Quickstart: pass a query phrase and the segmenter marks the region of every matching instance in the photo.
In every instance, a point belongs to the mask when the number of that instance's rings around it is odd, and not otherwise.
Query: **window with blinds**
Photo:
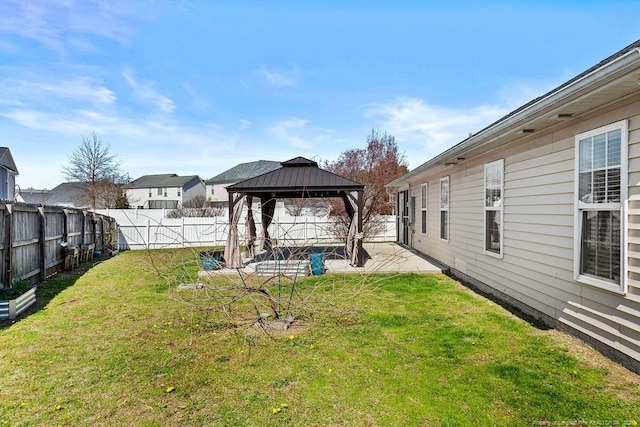
[[[428,208],[427,199],[427,183],[421,185],[421,230],[422,234],[427,235],[427,206]]]
[[[449,176],[440,179],[440,239],[447,241],[449,240]]]
[[[576,260],[576,276],[579,281],[617,291],[624,291],[624,284],[622,279],[623,251],[622,247],[623,237],[623,202],[626,197],[626,168],[627,127],[626,120],[576,136],[576,171],[577,175],[576,208],[576,249],[578,253]]]
[[[502,244],[503,240],[502,236],[503,204],[503,178],[504,160],[500,160],[485,164],[484,175],[485,203],[484,209],[485,213],[485,249],[486,253],[499,256],[502,255]]]

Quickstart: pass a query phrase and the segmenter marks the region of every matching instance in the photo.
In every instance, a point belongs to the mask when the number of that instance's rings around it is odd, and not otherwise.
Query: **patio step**
[[[300,276],[309,276],[311,273],[310,262],[307,260],[292,261],[294,260],[284,260],[280,261],[264,261],[255,264],[255,274],[258,276],[272,277],[279,276],[295,277]]]

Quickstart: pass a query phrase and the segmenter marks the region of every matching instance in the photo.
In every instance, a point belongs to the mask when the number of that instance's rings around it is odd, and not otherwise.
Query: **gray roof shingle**
[[[211,185],[236,182],[248,179],[281,168],[281,163],[276,161],[262,160],[258,161],[250,162],[239,164],[217,175],[216,176],[205,181],[206,185]]]
[[[186,184],[194,180],[200,180],[200,177],[196,175],[184,176],[179,176],[176,174],[159,174],[155,175],[144,175],[131,182],[127,187],[132,189],[141,188],[178,187],[182,187]]]
[[[40,205],[59,206],[68,206],[82,208],[90,206],[87,196],[87,188],[88,184],[77,182],[68,182],[62,183],[50,190],[29,188],[20,191],[20,195],[25,203]]]

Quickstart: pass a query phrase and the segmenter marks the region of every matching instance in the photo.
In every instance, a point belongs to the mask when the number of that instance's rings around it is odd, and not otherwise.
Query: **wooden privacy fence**
[[[163,210],[142,209],[122,210],[111,209],[97,211],[112,217],[117,221],[119,229],[118,248],[124,250],[188,247],[225,246],[229,227],[227,215],[212,217],[167,219]],[[331,220],[325,216],[291,216],[277,210],[268,232],[278,245],[320,244],[337,242],[331,231]],[[394,216],[386,216],[381,219],[382,223],[381,230],[377,235],[368,237],[367,241],[396,241],[396,225]],[[238,227],[241,244],[246,240],[244,212]],[[255,214],[258,237],[261,232],[260,214]]]
[[[0,203],[0,265],[0,288],[9,287],[15,280],[25,280],[33,283],[44,280],[64,267],[64,251],[63,244],[77,246],[95,244],[96,250],[103,250],[109,245],[115,245],[117,234],[117,222],[113,218],[80,209],[12,203]]]

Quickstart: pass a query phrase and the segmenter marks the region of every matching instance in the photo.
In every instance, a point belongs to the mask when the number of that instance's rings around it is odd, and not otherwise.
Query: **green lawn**
[[[280,295],[279,308],[288,308],[297,318],[289,331],[266,334],[248,325],[267,307],[261,294],[252,293],[227,306],[223,304],[238,295],[237,290],[260,286],[261,282],[240,280],[237,275],[209,282],[205,290],[176,290],[176,284],[196,282],[197,262],[193,251],[183,251],[126,252],[95,265],[84,274],[62,274],[51,279],[38,290],[38,307],[20,322],[0,324],[0,425],[141,425],[145,426],[186,425],[398,426],[539,425],[633,425],[640,420],[640,378],[603,358],[597,353],[554,331],[541,331],[443,275],[325,275],[297,281],[290,306],[288,300],[290,282],[269,282],[271,295]]]

